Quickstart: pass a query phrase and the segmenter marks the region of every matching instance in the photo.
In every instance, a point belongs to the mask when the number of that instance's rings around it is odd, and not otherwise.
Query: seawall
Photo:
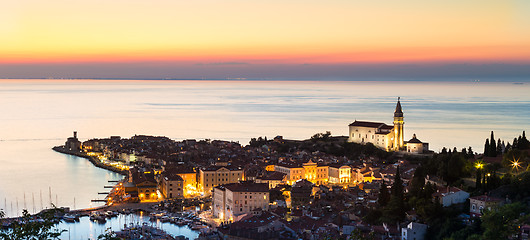
[[[116,168],[115,167],[106,165],[102,163],[97,159],[95,157],[89,156],[85,153],[80,151],[74,151],[64,148],[64,146],[56,146],[52,148],[52,149],[57,152],[65,154],[74,155],[74,156],[81,157],[87,159],[95,166],[101,168],[127,176],[127,172],[123,170]]]

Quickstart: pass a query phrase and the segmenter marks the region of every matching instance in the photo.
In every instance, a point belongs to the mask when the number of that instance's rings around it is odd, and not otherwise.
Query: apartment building
[[[162,194],[166,199],[177,198],[183,198],[184,196],[184,181],[180,175],[174,174],[165,173],[161,175],[160,184],[160,189]]]
[[[212,199],[213,216],[222,220],[223,221],[237,221],[245,214],[250,213],[257,209],[265,211],[269,210],[269,187],[267,183],[240,182],[242,183],[233,183],[221,185],[214,187]]]
[[[201,169],[199,171],[199,191],[206,196],[211,195],[213,188],[216,186],[224,184],[235,183],[245,180],[244,175],[243,169],[241,167],[223,166],[212,166],[207,168]]]

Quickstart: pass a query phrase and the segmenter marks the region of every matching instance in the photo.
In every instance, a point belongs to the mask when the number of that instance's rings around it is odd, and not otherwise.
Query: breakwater
[[[57,152],[65,154],[72,155],[83,158],[88,159],[94,166],[108,170],[122,175],[127,175],[127,171],[119,169],[113,166],[107,165],[103,163],[96,158],[88,155],[85,153],[81,151],[75,151],[67,149],[63,146],[56,146],[52,148],[52,149]]]

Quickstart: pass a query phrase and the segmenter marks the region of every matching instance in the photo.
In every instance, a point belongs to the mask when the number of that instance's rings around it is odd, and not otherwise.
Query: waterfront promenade
[[[95,157],[87,155],[85,152],[79,151],[74,151],[67,149],[63,146],[56,146],[52,148],[54,151],[62,153],[76,156],[88,159],[94,166],[118,173],[122,175],[127,175],[126,171],[115,167],[110,165],[105,164],[100,161]]]

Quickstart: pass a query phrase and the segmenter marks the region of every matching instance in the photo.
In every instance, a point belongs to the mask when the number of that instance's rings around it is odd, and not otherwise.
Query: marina
[[[154,217],[146,212],[142,211],[128,212],[112,212],[108,215],[106,211],[104,212],[99,212],[93,215],[87,216],[80,216],[78,220],[70,221],[63,220],[56,228],[68,230],[61,235],[60,239],[96,239],[99,235],[104,234],[107,229],[111,229],[116,232],[123,232],[120,234],[124,234],[129,230],[141,228],[159,229],[174,237],[183,236],[189,239],[194,239],[198,237],[200,233],[199,228],[194,230],[187,225],[179,225],[173,222]],[[92,216],[98,216],[93,218]]]

